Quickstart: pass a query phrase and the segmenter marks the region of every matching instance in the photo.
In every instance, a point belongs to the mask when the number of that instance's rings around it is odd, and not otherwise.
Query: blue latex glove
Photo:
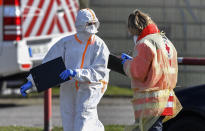
[[[72,76],[70,77],[75,77],[76,73],[76,71],[69,69],[64,70],[60,75],[59,75],[61,79],[65,80],[69,77]]]
[[[22,86],[21,85],[20,91],[22,96],[26,97],[27,94],[26,91],[32,88],[32,83],[33,82],[29,81],[27,83]]]
[[[122,62],[123,65],[127,60],[132,60],[132,57],[124,53],[122,53],[121,57],[123,61]]]

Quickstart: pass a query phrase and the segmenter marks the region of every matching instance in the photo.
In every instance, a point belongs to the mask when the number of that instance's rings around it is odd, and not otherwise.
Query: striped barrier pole
[[[191,57],[178,57],[178,64],[181,65],[198,65],[202,66],[205,65],[205,58],[201,58]]]
[[[52,131],[52,88],[49,88],[48,90],[44,92],[44,131]]]

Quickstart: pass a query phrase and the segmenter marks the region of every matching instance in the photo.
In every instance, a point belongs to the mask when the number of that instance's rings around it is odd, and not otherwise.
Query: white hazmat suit
[[[66,82],[61,84],[60,89],[60,102],[61,114],[64,131],[104,131],[104,127],[102,123],[98,120],[97,106],[99,102],[107,88],[107,84],[109,79],[109,69],[107,69],[108,59],[109,55],[109,51],[103,40],[96,35],[95,35],[99,26],[99,22],[92,9],[83,9],[78,12],[76,20],[76,25],[77,33],[74,35],[68,36],[62,39],[58,42],[52,47],[44,58],[43,63],[58,57],[62,56],[64,60],[67,69],[71,69],[76,71],[76,75],[70,80]],[[30,75],[27,79],[32,81],[32,77]]]

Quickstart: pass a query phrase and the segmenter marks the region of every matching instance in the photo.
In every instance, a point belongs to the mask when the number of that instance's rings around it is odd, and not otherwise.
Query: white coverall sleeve
[[[29,77],[28,75],[27,80],[32,82],[32,88],[35,92],[37,89],[35,85],[35,83],[31,74],[29,74]]]
[[[64,52],[64,48],[63,43],[60,39],[60,41],[53,45],[44,58],[42,62],[43,63],[45,63],[60,56],[62,56],[64,60],[63,54]],[[28,75],[27,80],[32,82],[33,88],[35,91],[36,89],[35,82],[34,81],[31,74],[29,74],[29,77]]]
[[[64,48],[64,44],[63,40],[60,40],[60,41],[53,45],[44,58],[42,62],[43,63],[45,63],[58,57],[62,56],[62,57],[64,61],[64,55],[65,49]]]
[[[80,82],[99,82],[101,80],[105,80],[106,75],[108,75],[109,71],[109,69],[107,69],[108,59],[110,53],[106,45],[104,43],[100,45],[102,46],[98,46],[96,50],[94,50],[94,59],[90,66],[87,67],[82,69],[75,69],[75,70],[77,73],[74,79]]]

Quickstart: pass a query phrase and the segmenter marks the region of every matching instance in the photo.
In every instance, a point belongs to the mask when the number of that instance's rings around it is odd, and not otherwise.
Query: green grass
[[[124,131],[124,126],[118,125],[108,125],[110,126],[105,126],[105,131]]]
[[[133,94],[132,90],[129,88],[125,88],[114,86],[108,86],[107,91],[106,89],[105,95],[112,96],[132,96]],[[59,88],[52,88],[52,94],[55,95],[59,95]]]
[[[116,86],[108,86],[108,87],[105,93],[106,96],[131,96],[133,95],[133,91],[129,88],[124,88]],[[55,96],[59,96],[60,90],[60,88],[58,87],[54,87],[56,88],[52,88],[52,95]],[[43,93],[37,94],[39,93],[32,93],[28,96],[39,96],[43,95]]]
[[[43,131],[43,128],[29,127],[25,127],[11,126],[7,126],[3,127],[5,126],[0,126],[0,131]],[[105,131],[122,131],[124,130],[124,126],[116,125],[108,125],[110,126],[105,126]],[[60,127],[55,127],[51,130],[54,131],[62,131],[64,130]]]
[[[60,87],[54,87],[56,88],[52,88],[52,95],[59,95],[60,93]]]
[[[108,86],[107,91],[106,89],[105,95],[112,96],[132,96],[133,95],[133,91],[129,88],[125,88],[114,86]]]
[[[2,126],[1,128],[0,126],[0,131],[42,131],[42,128],[38,128],[26,127],[20,127],[12,126],[8,126],[6,127]],[[56,131],[57,131],[57,130],[56,129]]]

